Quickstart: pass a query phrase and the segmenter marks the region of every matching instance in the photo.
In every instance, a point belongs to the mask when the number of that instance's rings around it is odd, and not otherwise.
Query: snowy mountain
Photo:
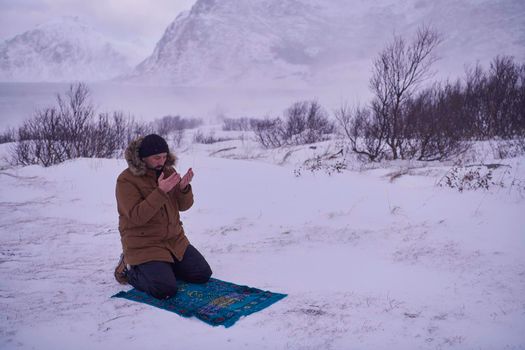
[[[509,54],[521,59],[525,58],[525,43],[522,26],[525,13],[525,2],[518,0],[473,0],[459,1],[401,0],[348,1],[338,0],[292,0],[288,1],[272,0],[253,1],[249,0],[198,0],[189,12],[179,15],[166,30],[151,56],[138,65],[125,79],[137,82],[204,85],[229,83],[259,85],[265,81],[283,85],[300,83],[332,84],[336,81],[368,78],[371,60],[384,45],[391,40],[393,33],[409,36],[422,24],[432,25],[445,37],[439,53],[443,58],[440,68],[454,76],[461,73],[465,63],[485,62],[499,54]]]
[[[116,50],[112,44],[99,33],[82,22],[78,18],[64,17],[59,19],[46,23],[6,41],[0,44],[0,81],[70,81],[75,80],[92,81],[109,79],[124,72],[129,68],[125,56]]]

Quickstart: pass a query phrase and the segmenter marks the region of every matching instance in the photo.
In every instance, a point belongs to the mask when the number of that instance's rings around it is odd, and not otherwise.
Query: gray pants
[[[127,272],[128,282],[137,289],[145,292],[156,298],[161,299],[169,298],[175,295],[177,291],[177,278],[192,283],[206,283],[212,275],[210,266],[200,252],[193,246],[189,245],[181,261],[174,258],[174,263],[158,261],[152,261],[137,265],[131,266],[130,270]]]

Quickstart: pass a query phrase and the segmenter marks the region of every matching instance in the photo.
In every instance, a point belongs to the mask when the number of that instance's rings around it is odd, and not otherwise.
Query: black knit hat
[[[142,158],[161,153],[169,153],[169,147],[165,139],[158,135],[154,134],[151,134],[144,137],[139,148],[139,156]]]

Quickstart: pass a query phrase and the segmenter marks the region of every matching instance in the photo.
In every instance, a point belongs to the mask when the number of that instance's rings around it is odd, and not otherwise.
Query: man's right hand
[[[164,178],[164,172],[162,172],[158,179],[158,185],[159,189],[166,193],[170,191],[180,182],[181,178],[179,174],[175,172],[170,176],[168,178]]]

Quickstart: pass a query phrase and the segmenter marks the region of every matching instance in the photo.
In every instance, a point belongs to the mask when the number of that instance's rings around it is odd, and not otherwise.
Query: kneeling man
[[[191,182],[194,174],[191,167],[182,178],[174,168],[176,158],[169,150],[167,142],[160,135],[152,134],[131,142],[124,154],[129,167],[118,176],[116,187],[116,195],[119,217],[119,228],[123,251],[118,265],[115,271],[115,277],[119,283],[126,283],[159,299],[169,298],[177,293],[177,279],[195,283],[204,283],[208,281],[212,273],[210,266],[198,250],[191,245],[185,234],[178,212],[187,210],[193,205],[193,196]]]

